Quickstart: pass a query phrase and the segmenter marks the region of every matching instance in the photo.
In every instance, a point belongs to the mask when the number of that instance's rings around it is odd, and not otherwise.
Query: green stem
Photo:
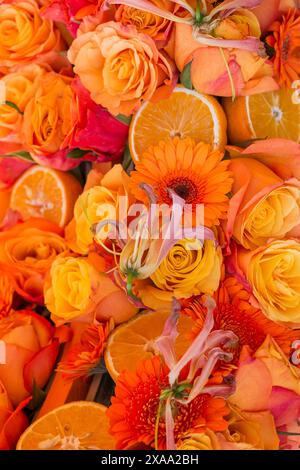
[[[155,425],[155,450],[158,450],[158,446],[159,444],[158,440],[159,434],[159,425],[160,417],[162,409],[162,401],[163,400],[159,399],[159,403],[158,408]]]

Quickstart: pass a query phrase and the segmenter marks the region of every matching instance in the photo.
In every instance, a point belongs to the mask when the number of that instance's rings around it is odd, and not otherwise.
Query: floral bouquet
[[[0,0],[0,450],[300,450],[300,2],[293,0]]]

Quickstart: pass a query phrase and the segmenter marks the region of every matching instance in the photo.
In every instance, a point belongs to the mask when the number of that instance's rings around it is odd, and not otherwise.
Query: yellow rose
[[[93,230],[94,225],[106,220],[117,220],[120,196],[123,197],[124,211],[127,215],[127,210],[129,203],[129,196],[126,188],[128,184],[129,178],[121,165],[115,165],[101,180],[101,185],[90,188],[82,193],[75,204],[74,213],[74,219],[66,231],[67,241],[72,250],[81,254],[87,254],[90,246],[93,242],[94,237],[98,240],[105,240],[109,231],[109,226],[105,226],[101,230],[97,230],[96,237]]]
[[[53,263],[50,271],[50,275],[45,284],[44,294],[45,296],[45,303],[48,309],[51,313],[52,320],[56,323],[63,323],[68,322],[83,315],[88,314],[95,304],[94,295],[99,287],[99,279],[98,274],[94,267],[84,258],[66,257],[58,257]]]
[[[202,293],[211,294],[216,291],[219,285],[221,273],[222,258],[221,249],[216,247],[213,241],[209,240],[205,240],[203,244],[197,240],[183,239],[175,244],[171,249],[156,271],[149,277],[160,290],[172,292],[177,298],[185,298]]]
[[[60,50],[61,42],[61,37],[59,32],[54,23],[41,17],[38,3],[34,0],[3,0],[0,6],[0,67],[9,67],[33,61],[38,57],[55,50]]]
[[[280,177],[266,165],[256,159],[248,158],[233,158],[230,162],[229,168],[233,175],[232,197],[230,201],[227,225],[228,237],[232,235],[245,249],[254,249],[263,245],[271,238],[283,238],[290,232],[299,231],[300,219],[300,183],[296,178],[285,180]]]
[[[245,248],[252,249],[260,246],[265,243],[268,239],[273,238],[279,239],[283,237],[300,223],[300,188],[292,185],[288,184],[272,191],[253,208],[248,217],[243,217],[245,221],[244,228],[242,226],[241,243]]]
[[[244,273],[253,290],[254,295],[258,301],[265,315],[272,320],[283,324],[292,328],[299,328],[300,324],[300,243],[292,239],[284,240],[273,241],[267,245],[259,248],[253,251],[247,251],[239,247],[237,249],[237,263]]]
[[[23,115],[26,105],[32,97],[36,89],[39,78],[47,71],[46,66],[40,66],[36,64],[31,64],[20,68],[15,72],[5,75],[1,80],[5,87],[6,96],[6,100],[17,106],[20,111],[19,112],[14,108],[6,104],[0,104],[0,138],[2,139],[9,136],[11,140],[18,142],[20,139],[18,135],[23,121]]]

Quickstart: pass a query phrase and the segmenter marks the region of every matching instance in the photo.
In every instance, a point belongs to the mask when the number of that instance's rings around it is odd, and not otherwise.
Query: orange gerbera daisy
[[[11,279],[7,273],[3,271],[0,271],[0,319],[7,316],[11,310],[12,306],[14,291],[13,283],[12,283]]]
[[[86,377],[91,374],[93,370],[97,367],[105,349],[107,339],[114,326],[112,318],[106,323],[88,325],[83,333],[79,344],[75,345],[70,351],[66,360],[59,363],[57,371],[63,372],[64,377],[74,380],[82,377]]]
[[[250,295],[235,278],[229,277],[222,282],[219,289],[215,295],[216,305],[214,312],[214,329],[231,330],[239,339],[239,343],[238,347],[231,351],[234,355],[234,362],[238,361],[242,347],[246,345],[250,347],[251,352],[255,352],[261,345],[264,341],[267,335],[271,335],[289,358],[291,351],[291,346],[294,340],[299,339],[299,332],[277,324],[266,318],[259,308],[252,306],[249,301]],[[202,296],[197,296],[190,299],[182,301],[182,312],[188,315],[196,321],[192,333],[193,338],[197,336],[202,328],[206,314],[206,307],[203,306],[203,301]]]
[[[295,80],[299,79],[300,71],[300,13],[295,9],[290,9],[287,13],[283,14],[281,18],[273,23],[270,28],[271,33],[267,36],[266,41],[267,45],[271,47],[271,56],[273,53],[274,66],[277,77],[280,84],[289,87]]]
[[[210,226],[219,224],[219,219],[226,218],[229,200],[227,194],[231,191],[232,181],[231,173],[227,170],[229,162],[222,160],[224,154],[217,150],[212,151],[210,145],[203,143],[196,144],[191,138],[181,139],[177,137],[170,141],[162,141],[158,145],[150,147],[144,154],[140,162],[136,162],[136,171],[131,173],[131,185],[132,191],[137,198],[147,204],[148,199],[145,193],[140,187],[143,182],[152,186],[159,204],[165,203],[171,205],[172,201],[169,190],[173,191],[182,198],[195,209],[197,205],[204,205],[204,225]]]
[[[135,373],[126,371],[121,374],[116,384],[115,395],[112,399],[112,404],[107,413],[110,420],[110,431],[117,441],[117,449],[125,449],[137,443],[154,446],[156,431],[158,439],[158,449],[166,449],[166,428],[164,418],[160,416],[159,424],[157,421],[161,393],[169,387],[168,376],[169,369],[162,362],[159,356],[153,356],[153,358],[140,362]],[[228,423],[224,420],[224,416],[228,415],[229,411],[223,398],[215,398],[206,393],[199,395],[187,405],[176,403],[176,407],[173,411],[174,415],[174,434],[176,443],[188,430],[195,429],[199,432],[207,428],[217,431],[222,431],[228,428]]]

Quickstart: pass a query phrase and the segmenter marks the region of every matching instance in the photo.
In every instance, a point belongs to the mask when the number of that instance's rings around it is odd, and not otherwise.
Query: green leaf
[[[22,115],[24,114],[19,108],[16,104],[10,101],[5,101],[5,104],[10,107],[17,111],[18,113]]]
[[[123,157],[122,165],[125,171],[126,171],[130,170],[133,164],[132,157],[129,148],[129,146],[127,145],[124,152]]]
[[[30,153],[26,151],[16,151],[18,152],[13,152],[9,154],[6,154],[5,157],[10,157],[10,156],[19,158],[26,161],[33,162],[35,161],[32,158]]]
[[[180,77],[180,81],[182,85],[183,84],[185,88],[189,89],[193,89],[193,85],[191,79],[191,69],[192,61],[186,65],[181,73]]]
[[[126,116],[122,114],[120,114],[116,116],[117,121],[118,120],[124,124],[129,126],[131,122],[132,118],[132,116]]]
[[[80,148],[76,148],[72,150],[65,156],[68,158],[79,159],[81,158],[88,153],[90,153],[90,151],[81,149]]]
[[[46,397],[46,392],[44,391],[37,385],[35,380],[33,380],[33,385],[32,398],[28,405],[28,407],[30,410],[34,410],[39,409]]]

